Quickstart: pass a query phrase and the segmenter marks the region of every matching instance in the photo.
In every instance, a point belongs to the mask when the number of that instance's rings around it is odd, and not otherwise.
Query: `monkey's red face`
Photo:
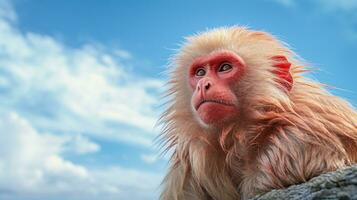
[[[219,51],[195,59],[189,70],[189,83],[194,91],[192,96],[191,103],[194,110],[202,121],[203,122],[208,125],[215,125],[225,121],[228,121],[234,118],[238,113],[238,100],[233,89],[237,84],[238,80],[242,77],[244,70],[244,61],[237,55],[230,51]]]

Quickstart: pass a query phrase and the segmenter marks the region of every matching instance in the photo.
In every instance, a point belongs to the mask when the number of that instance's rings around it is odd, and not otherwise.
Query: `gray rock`
[[[357,200],[357,164],[352,166],[332,172],[320,175],[320,176],[312,178],[310,181],[298,185],[294,185],[284,189],[273,190],[267,193],[259,195],[250,200],[274,200],[278,199],[305,200],[326,199],[325,200],[339,199],[344,200],[351,200],[349,199]]]

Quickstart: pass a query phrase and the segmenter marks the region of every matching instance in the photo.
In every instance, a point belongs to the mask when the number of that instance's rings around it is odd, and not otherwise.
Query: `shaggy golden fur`
[[[167,110],[163,114],[160,121],[163,125],[162,139],[168,150],[172,150],[171,166],[163,184],[162,200],[201,199],[229,200],[246,199],[257,194],[303,182],[322,173],[335,170],[357,162],[357,113],[348,103],[341,99],[328,93],[320,84],[304,78],[301,74],[307,71],[297,59],[296,55],[283,44],[267,33],[254,31],[239,27],[229,27],[216,29],[187,38],[186,42],[173,60],[168,93],[170,99]],[[221,128],[211,128],[203,127],[194,116],[190,103],[190,99],[193,92],[188,83],[188,68],[196,57],[208,54],[222,49],[232,51],[239,55],[245,62],[247,67],[243,78],[237,83],[236,92],[240,104],[244,110],[235,123]],[[282,87],[281,82],[274,73],[274,62],[271,58],[278,55],[284,55],[292,64],[290,71],[294,81],[291,91],[287,91]]]

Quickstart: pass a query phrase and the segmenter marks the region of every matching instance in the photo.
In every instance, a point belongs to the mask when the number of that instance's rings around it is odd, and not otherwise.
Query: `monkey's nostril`
[[[211,84],[209,83],[208,82],[205,86],[205,89],[208,90],[210,88]]]

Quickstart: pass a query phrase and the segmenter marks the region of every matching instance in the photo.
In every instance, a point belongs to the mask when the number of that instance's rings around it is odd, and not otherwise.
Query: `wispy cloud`
[[[349,12],[356,11],[357,9],[357,1],[355,0],[316,0],[317,4],[328,11],[345,11]]]
[[[17,18],[17,16],[10,1],[6,0],[0,0],[0,16],[2,19],[6,19],[11,21],[15,21]]]
[[[44,134],[40,134],[24,119],[15,113],[9,113],[2,116],[0,120],[0,152],[1,157],[0,164],[0,185],[1,189],[19,192],[40,192],[44,188],[49,192],[56,189],[58,183],[68,183],[80,180],[85,181],[91,178],[86,168],[72,163],[63,159],[60,155],[64,142],[63,138],[54,135]]]
[[[85,155],[101,151],[101,146],[90,139],[94,137],[112,141],[119,141],[150,148],[155,133],[153,127],[157,118],[157,94],[162,86],[162,81],[152,78],[135,76],[126,71],[120,61],[133,59],[133,54],[122,49],[108,51],[90,43],[84,44],[79,48],[73,48],[48,35],[20,31],[17,26],[17,16],[9,1],[0,0],[0,199],[59,199],[97,199],[157,199],[157,190],[162,174],[121,167],[120,165],[100,167],[82,165],[66,159],[66,155]]]
[[[348,11],[346,12],[357,10],[357,1],[353,0],[312,0],[314,1],[310,1],[319,9],[322,9],[326,11]],[[270,0],[272,1],[280,4],[284,6],[290,7],[304,4],[304,2],[296,0]],[[308,4],[306,5],[311,5],[309,4]]]
[[[59,132],[81,132],[106,137],[116,132],[116,138],[120,138],[122,129],[118,128],[122,125],[141,130],[141,134],[150,134],[154,134],[153,129],[157,116],[154,108],[157,104],[157,93],[162,84],[160,80],[133,76],[125,71],[119,60],[114,55],[119,55],[123,58],[130,58],[131,54],[123,50],[117,50],[113,52],[106,52],[92,44],[85,44],[80,48],[71,48],[49,36],[29,32],[21,33],[12,22],[3,16],[0,20],[0,92],[1,96],[0,111],[12,109],[27,117],[36,128],[44,129]],[[124,142],[127,137],[123,137]]]
[[[318,12],[325,15],[329,15],[338,20],[341,25],[342,29],[340,30],[342,34],[350,41],[355,42],[357,41],[357,31],[356,27],[357,21],[357,0],[315,0],[306,2],[302,1],[292,0],[270,0],[279,4],[286,7],[297,7],[312,6],[314,11]]]
[[[37,196],[46,195],[46,199],[60,195],[64,199],[68,199],[77,195],[76,199],[110,199],[114,198],[127,199],[153,199],[157,197],[159,181],[161,180],[161,175],[156,173],[144,172],[132,169],[127,169],[117,166],[109,166],[105,168],[90,168],[76,164],[67,160],[62,157],[62,153],[68,150],[66,144],[68,138],[50,134],[39,133],[32,127],[30,123],[15,113],[9,113],[0,117],[0,197],[21,196],[35,197]],[[74,140],[81,148],[72,150],[82,153],[88,153],[96,149],[95,144],[80,137]],[[90,147],[88,150],[88,143]]]
[[[97,144],[91,141],[86,137],[83,136],[79,134],[71,137],[66,136],[67,140],[68,141],[65,145],[68,150],[77,154],[83,154],[92,153],[100,151],[100,146]]]
[[[159,156],[156,154],[142,154],[141,157],[141,159],[145,162],[149,164],[151,164],[155,162],[159,159]]]
[[[289,7],[295,6],[295,0],[271,0],[278,3],[284,6]]]

